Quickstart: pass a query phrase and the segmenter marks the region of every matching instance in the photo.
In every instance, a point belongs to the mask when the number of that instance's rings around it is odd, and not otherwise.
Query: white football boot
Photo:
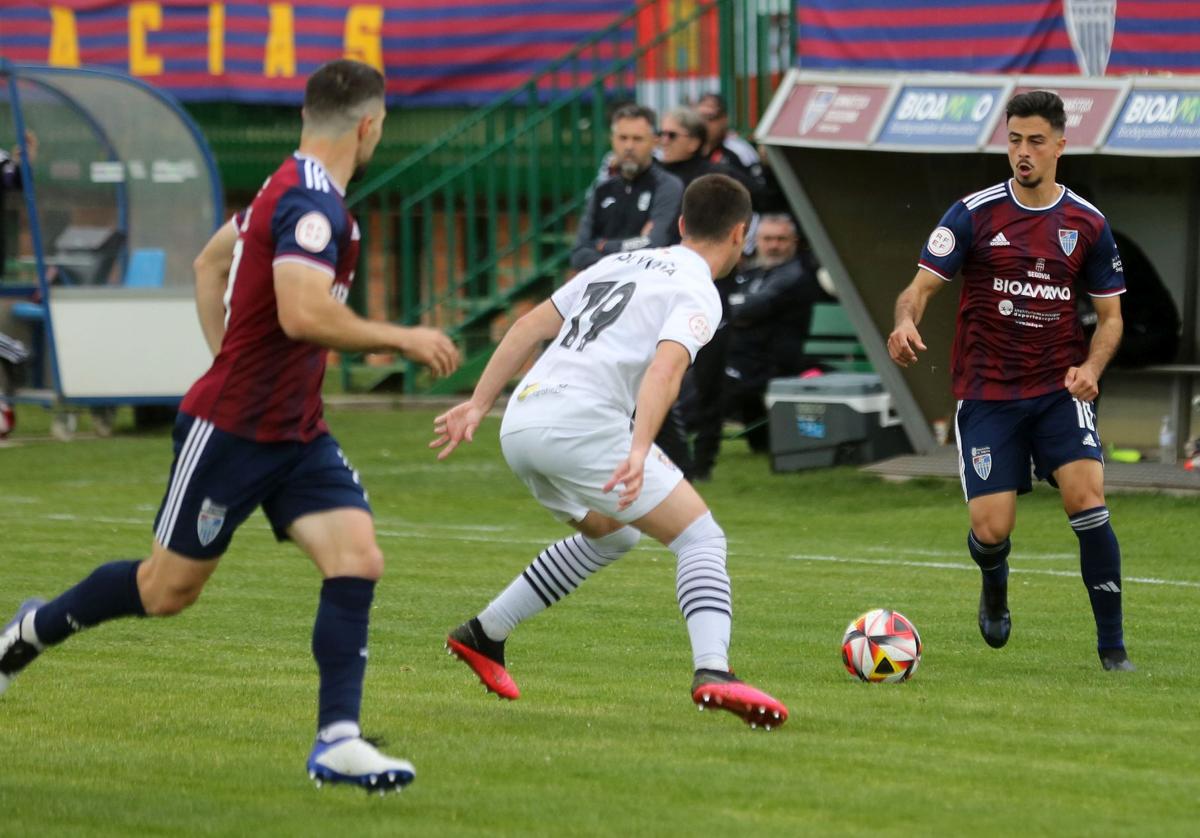
[[[18,672],[25,668],[41,652],[41,646],[22,637],[22,623],[26,615],[45,604],[44,600],[32,598],[20,604],[16,614],[0,634],[0,696],[4,693]]]
[[[390,791],[400,791],[415,779],[415,768],[407,761],[393,758],[381,753],[371,742],[360,736],[348,736],[328,743],[318,739],[306,762],[309,776],[319,787],[324,783],[347,783],[357,785],[369,791],[384,794]]]

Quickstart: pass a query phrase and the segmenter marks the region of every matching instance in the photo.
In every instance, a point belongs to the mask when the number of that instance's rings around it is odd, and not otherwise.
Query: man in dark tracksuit
[[[729,296],[729,333],[724,386],[725,414],[744,423],[748,427],[747,439],[752,450],[763,452],[768,448],[768,430],[762,422],[767,416],[763,400],[768,382],[772,378],[797,375],[814,364],[804,353],[814,303],[831,300],[817,280],[817,265],[808,252],[798,252],[797,229],[788,216],[774,215],[761,218],[757,239],[758,265],[737,275]]]
[[[571,266],[580,271],[610,254],[679,243],[678,222],[682,203],[683,183],[668,173],[654,159],[657,114],[651,109],[635,105],[618,108],[612,119],[612,176],[596,185],[588,199],[571,258]],[[692,460],[681,412],[674,406],[663,422],[656,443],[690,480],[692,474]]]
[[[606,255],[649,247],[662,247],[679,242],[677,224],[681,207],[683,185],[679,180],[662,169],[654,159],[656,114],[651,109],[629,104],[617,110],[612,119],[612,162],[614,176],[598,184],[589,196],[571,257],[571,266],[578,271],[588,267]]]

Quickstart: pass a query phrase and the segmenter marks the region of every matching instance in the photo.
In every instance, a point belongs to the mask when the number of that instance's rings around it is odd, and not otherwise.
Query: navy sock
[[[1119,544],[1110,524],[1110,513],[1106,506],[1100,506],[1071,515],[1069,521],[1079,541],[1081,574],[1090,599],[1097,629],[1098,646],[1101,650],[1111,648],[1123,648],[1121,580],[1121,560]]]
[[[324,580],[313,631],[312,650],[318,667],[320,679],[318,713],[318,731],[338,722],[357,722],[359,718],[366,662],[369,616],[375,585],[375,581],[354,577],[336,577]]]
[[[47,646],[59,643],[75,632],[112,619],[129,616],[146,616],[137,585],[137,570],[142,561],[115,561],[98,567],[88,577],[50,602],[38,608],[34,616],[34,626],[39,642]]]
[[[984,581],[987,585],[1001,585],[1007,582],[1009,569],[1006,561],[1011,549],[1011,542],[1009,538],[998,544],[986,544],[976,538],[973,530],[969,530],[967,544],[971,557],[981,569]]]

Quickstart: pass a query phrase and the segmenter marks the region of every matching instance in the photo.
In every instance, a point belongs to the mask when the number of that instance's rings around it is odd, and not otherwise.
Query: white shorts
[[[619,487],[605,494],[602,489],[617,468],[627,458],[633,436],[630,430],[618,428],[587,430],[544,428],[527,428],[501,435],[501,447],[509,466],[525,484],[537,500],[557,518],[563,522],[583,520],[588,511],[595,511],[627,524],[646,515],[663,501],[683,478],[682,473],[657,446],[653,446],[645,464],[642,492],[627,509],[618,510]]]

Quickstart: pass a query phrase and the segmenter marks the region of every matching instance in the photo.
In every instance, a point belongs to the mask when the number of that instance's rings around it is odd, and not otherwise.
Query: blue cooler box
[[[780,378],[769,381],[765,402],[768,410],[771,465],[773,471],[784,472],[846,464],[864,464],[913,451],[898,417],[892,410],[890,396],[884,389],[878,375],[873,373],[834,373],[812,378]]]

